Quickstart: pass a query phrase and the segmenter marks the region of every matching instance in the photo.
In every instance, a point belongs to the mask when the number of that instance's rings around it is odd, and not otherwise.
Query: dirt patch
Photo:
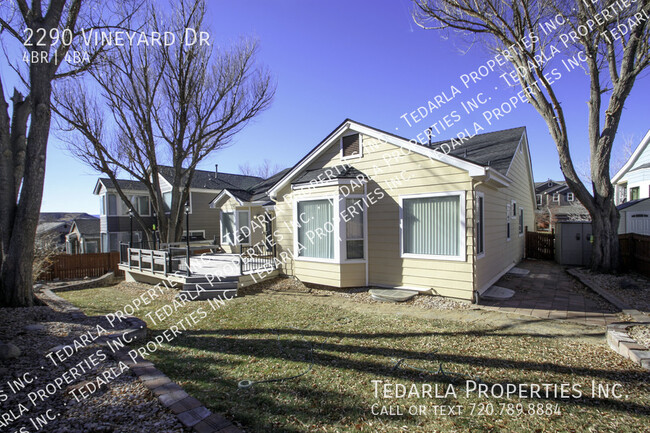
[[[581,269],[576,271],[595,281],[599,286],[625,303],[629,306],[645,313],[650,313],[650,279],[638,274],[628,274],[616,275],[597,273],[587,269]]]
[[[248,295],[265,292],[271,293],[278,292],[298,293],[311,294],[315,296],[330,296],[348,299],[352,301],[368,304],[386,304],[386,302],[377,301],[372,298],[369,292],[370,288],[348,288],[344,289],[310,284],[305,284],[296,279],[283,277],[279,277],[271,280],[267,280],[245,288],[238,289],[238,295]],[[399,303],[402,305],[412,306],[424,309],[447,310],[464,310],[474,308],[469,302],[465,302],[443,297],[425,294],[421,294],[405,302]]]

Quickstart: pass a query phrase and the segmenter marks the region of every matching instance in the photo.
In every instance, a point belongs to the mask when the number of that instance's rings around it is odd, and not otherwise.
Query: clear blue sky
[[[261,1],[218,0],[208,2],[208,18],[213,44],[224,45],[243,36],[255,36],[260,42],[259,60],[268,66],[278,80],[277,94],[272,106],[239,135],[231,147],[214,154],[201,168],[212,169],[217,162],[221,171],[238,172],[238,164],[247,161],[252,165],[267,159],[287,167],[295,163],[344,119],[349,118],[411,138],[453,110],[461,110],[460,101],[482,92],[493,100],[485,107],[491,108],[516,93],[494,74],[469,89],[462,87],[460,75],[475,70],[490,57],[478,45],[464,55],[459,51],[466,46],[458,40],[445,40],[440,32],[422,30],[413,23],[410,16],[411,4],[408,0],[316,1],[292,0]],[[91,194],[98,175],[66,153],[56,138],[52,137],[49,146],[42,211],[81,211],[98,214],[98,199]],[[540,116],[528,105],[521,106],[489,127],[480,110],[472,115],[464,114],[460,123],[437,138],[446,140],[477,120],[489,131],[524,125],[528,128],[535,180],[562,179],[554,145]],[[558,83],[562,103],[568,118],[574,161],[588,161],[586,120],[588,92],[586,75],[578,70],[564,76]],[[647,76],[638,81],[634,92],[628,100],[618,136],[634,137],[636,145],[648,129],[650,82]],[[410,128],[399,116],[413,111],[443,91],[450,95],[451,84],[463,91],[457,99],[428,115],[425,120]]]

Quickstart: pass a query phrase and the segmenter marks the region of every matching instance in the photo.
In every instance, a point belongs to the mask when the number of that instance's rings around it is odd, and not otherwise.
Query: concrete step
[[[190,299],[195,301],[220,298],[225,299],[235,297],[237,296],[237,288],[232,288],[230,289],[213,289],[201,291],[192,290],[188,291],[184,290],[178,293],[183,293],[187,295]]]

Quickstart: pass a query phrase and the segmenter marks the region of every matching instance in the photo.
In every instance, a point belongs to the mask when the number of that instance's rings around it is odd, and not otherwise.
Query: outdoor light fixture
[[[153,244],[154,242],[153,248],[156,249],[157,249],[157,232],[158,224],[157,213],[154,209],[154,211],[152,211],[152,216],[154,217],[155,221],[154,225],[153,226]]]

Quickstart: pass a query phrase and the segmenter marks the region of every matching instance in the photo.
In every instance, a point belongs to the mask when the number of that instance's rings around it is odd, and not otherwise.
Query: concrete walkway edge
[[[612,349],[621,355],[640,365],[643,368],[650,371],[650,350],[636,342],[627,332],[627,328],[637,325],[645,325],[650,324],[650,322],[643,322],[639,323],[623,323],[611,324],[607,326],[607,342]]]

